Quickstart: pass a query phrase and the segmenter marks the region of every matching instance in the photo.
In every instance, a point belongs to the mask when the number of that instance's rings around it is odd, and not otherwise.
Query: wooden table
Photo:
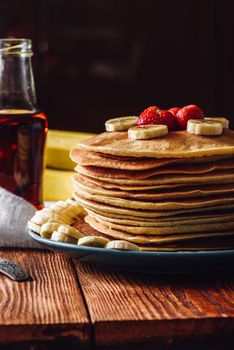
[[[13,250],[2,249],[0,256],[17,262],[28,271],[31,277],[31,281],[17,283],[0,274],[0,349],[70,349],[143,349],[178,349],[182,350],[186,349],[232,349],[234,345],[234,277],[231,272],[185,275],[148,275],[115,271],[83,264],[76,260],[70,260],[60,255],[45,251]]]

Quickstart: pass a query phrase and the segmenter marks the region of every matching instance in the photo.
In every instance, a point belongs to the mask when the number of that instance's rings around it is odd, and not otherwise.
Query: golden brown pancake
[[[70,157],[74,162],[84,166],[95,166],[99,167],[108,168],[128,170],[144,170],[169,166],[183,164],[189,164],[212,163],[220,161],[227,159],[232,158],[232,155],[209,156],[180,159],[166,159],[146,158],[126,157],[107,155],[100,153],[88,151],[81,149],[77,148],[71,150]]]
[[[112,184],[131,185],[147,186],[148,185],[181,184],[186,185],[190,184],[194,185],[195,183],[199,184],[210,183],[216,184],[229,183],[234,183],[234,172],[231,170],[226,170],[224,171],[214,171],[210,173],[199,175],[201,174],[189,175],[186,174],[182,175],[174,175],[170,174],[165,176],[166,175],[161,175],[147,179],[127,179],[109,178],[97,177],[89,173],[88,177],[93,177],[94,179],[98,178],[99,181],[107,182]],[[87,176],[83,168],[79,168],[79,173]]]
[[[222,155],[234,155],[234,131],[226,129],[221,136],[200,136],[191,134],[185,131],[170,132],[165,137],[148,140],[133,140],[128,138],[128,132],[106,132],[92,138],[85,140],[78,144],[78,148],[83,150],[121,156],[147,157],[156,158],[185,158],[209,156]]]
[[[142,251],[175,251],[173,252],[182,251],[206,251],[230,249],[234,248],[234,236],[221,236],[219,237],[212,237],[212,239],[200,238],[193,240],[181,241],[173,243],[162,243],[159,245],[143,245],[137,244]],[[81,232],[86,235],[93,235],[98,236],[109,237],[102,233],[96,230],[87,223],[82,219],[79,219],[73,226],[77,228]]]
[[[88,215],[93,216],[97,221],[101,220],[113,223],[116,223],[120,225],[127,225],[141,227],[170,227],[186,225],[194,225],[206,223],[206,224],[213,223],[221,223],[227,221],[234,221],[234,213],[214,214],[210,213],[209,215],[194,215],[178,217],[170,217],[166,219],[158,218],[152,219],[151,221],[141,220],[137,218],[129,219],[122,218],[108,217],[104,215],[98,214],[93,211],[89,209],[86,209]]]
[[[234,193],[234,184],[223,185],[216,185],[193,187],[187,187],[177,188],[169,190],[161,190],[160,192],[148,191],[135,192],[133,191],[109,190],[88,181],[86,177],[85,181],[79,174],[74,174],[72,177],[73,186],[76,191],[79,192],[79,189],[88,192],[92,194],[100,195],[110,197],[127,198],[148,200],[150,201],[157,200],[161,200],[183,198],[188,198],[205,197],[215,195],[222,195]]]
[[[153,185],[125,185],[113,183],[106,182],[99,179],[98,179],[81,174],[77,174],[73,175],[76,177],[77,176],[82,177],[83,181],[88,181],[94,184],[96,184],[104,188],[109,189],[117,189],[131,191],[148,191],[153,189],[155,191],[159,191],[173,189],[179,187],[183,187],[186,185],[180,183],[176,184],[169,184],[157,185],[159,184]]]
[[[150,218],[163,217],[167,217],[174,216],[182,214],[192,214],[201,212],[204,213],[212,211],[220,211],[229,210],[234,208],[234,203],[228,204],[216,205],[208,207],[176,210],[137,210],[118,207],[102,203],[89,200],[74,192],[72,197],[77,200],[79,204],[85,208],[90,209],[98,213],[107,215],[117,215],[123,217],[127,216],[131,218],[133,217]]]
[[[216,216],[218,217],[224,214],[234,214],[234,205],[233,204],[229,205],[216,206],[214,210],[214,208],[209,209],[203,208],[197,211],[197,209],[185,211],[178,213],[178,211],[169,211],[170,214],[161,216],[159,215],[153,216],[144,216],[145,212],[142,216],[140,215],[131,216],[130,214],[114,212],[114,210],[111,213],[107,210],[100,210],[94,206],[91,208],[86,206],[85,212],[87,213],[91,211],[96,214],[101,215],[112,220],[112,219],[133,220],[138,220],[146,222],[152,222],[159,221],[163,223],[169,221],[190,220],[202,218],[207,217],[211,217]],[[113,209],[116,209],[115,206]]]
[[[188,199],[186,200],[182,199],[178,199],[173,201],[165,201],[149,202],[137,200],[131,200],[113,197],[107,197],[98,195],[94,195],[80,189],[79,190],[79,195],[89,200],[114,206],[124,208],[130,209],[149,210],[156,210],[161,211],[170,210],[191,209],[207,207],[211,207],[217,205],[230,204],[234,203],[234,195],[218,196],[208,197],[202,198]]]
[[[109,237],[113,239],[126,240],[133,243],[142,244],[159,244],[171,242],[190,240],[200,239],[202,238],[211,239],[211,237],[216,237],[223,236],[221,237],[230,236],[234,236],[234,230],[219,232],[221,231],[207,233],[199,232],[186,234],[168,235],[161,235],[163,236],[155,235],[135,235],[127,233],[114,229],[108,227],[97,221],[93,217],[87,216],[83,219],[97,231],[104,234]]]
[[[115,223],[101,219],[97,216],[93,215],[88,215],[93,217],[96,221],[111,229],[115,229],[119,231],[122,231],[126,233],[138,235],[163,235],[182,234],[186,234],[200,232],[206,233],[219,231],[220,232],[230,230],[234,230],[234,221],[233,217],[228,220],[228,219],[219,222],[217,218],[216,222],[202,223],[198,220],[196,220],[196,223],[192,223],[180,225],[176,225],[176,222],[172,225],[161,227],[163,226],[132,226],[129,224],[125,224]]]
[[[94,166],[85,166],[77,165],[75,169],[78,172],[85,175],[97,178],[124,179],[146,179],[154,176],[170,174],[187,174],[191,175],[200,174],[204,174],[209,173],[214,171],[229,170],[234,173],[234,159],[226,160],[214,163],[202,164],[172,166],[163,168],[159,168],[147,170],[135,170],[135,171],[106,168]]]
[[[189,251],[187,252],[206,251],[217,251],[230,250],[234,249],[234,239],[232,236],[228,236],[224,237],[221,236],[217,237],[213,237],[211,241],[211,239],[207,240],[205,240],[205,238],[198,240],[200,239],[193,241],[186,241],[172,244],[174,243],[169,244],[169,243],[156,246],[149,245],[147,246],[143,246],[138,244],[138,247],[143,251],[148,252],[146,251],[157,252],[155,251],[162,252],[184,252]]]

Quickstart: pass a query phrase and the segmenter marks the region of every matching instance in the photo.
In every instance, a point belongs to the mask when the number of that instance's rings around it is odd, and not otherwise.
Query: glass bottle
[[[0,186],[26,199],[38,208],[40,208],[42,203],[42,185],[43,163],[45,141],[47,130],[47,120],[45,114],[42,113],[37,105],[33,73],[31,64],[32,48],[31,40],[27,39],[0,39]]]

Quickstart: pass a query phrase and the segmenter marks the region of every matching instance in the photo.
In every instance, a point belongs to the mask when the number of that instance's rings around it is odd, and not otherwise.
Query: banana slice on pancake
[[[229,127],[229,120],[227,118],[221,117],[205,117],[205,119],[204,117],[205,121],[210,121],[219,122],[224,126],[222,127],[228,129]]]
[[[80,238],[78,241],[78,245],[84,246],[99,247],[105,247],[105,246],[109,241],[108,239],[100,236],[87,236]]]
[[[125,131],[132,127],[136,125],[138,118],[135,116],[125,116],[127,117],[116,118],[107,120],[105,124],[106,131],[112,132]]]
[[[140,251],[140,248],[136,245],[132,243],[122,240],[115,240],[108,242],[105,246],[105,248],[110,249],[123,250]]]
[[[190,119],[187,124],[187,132],[192,133],[190,134],[209,136],[214,136],[221,135],[223,130],[223,126],[221,122],[212,121],[210,120],[206,120]]]
[[[164,136],[168,134],[168,127],[165,125],[156,125],[150,124],[152,125],[147,125],[137,126],[129,128],[128,133],[128,138],[135,140],[139,140],[157,138]]]

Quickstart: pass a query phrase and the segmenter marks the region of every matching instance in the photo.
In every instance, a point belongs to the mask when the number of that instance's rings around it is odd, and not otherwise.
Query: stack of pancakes
[[[86,234],[102,235],[111,239],[127,240],[140,246],[142,250],[204,250],[234,247],[234,131],[225,130],[221,136],[199,136],[190,134],[185,131],[172,132],[161,138],[149,140],[132,140],[128,138],[127,132],[107,132],[84,141],[71,151],[71,159],[77,163],[76,169],[77,173],[73,176],[74,198],[83,206],[87,213],[84,225],[79,227]]]

